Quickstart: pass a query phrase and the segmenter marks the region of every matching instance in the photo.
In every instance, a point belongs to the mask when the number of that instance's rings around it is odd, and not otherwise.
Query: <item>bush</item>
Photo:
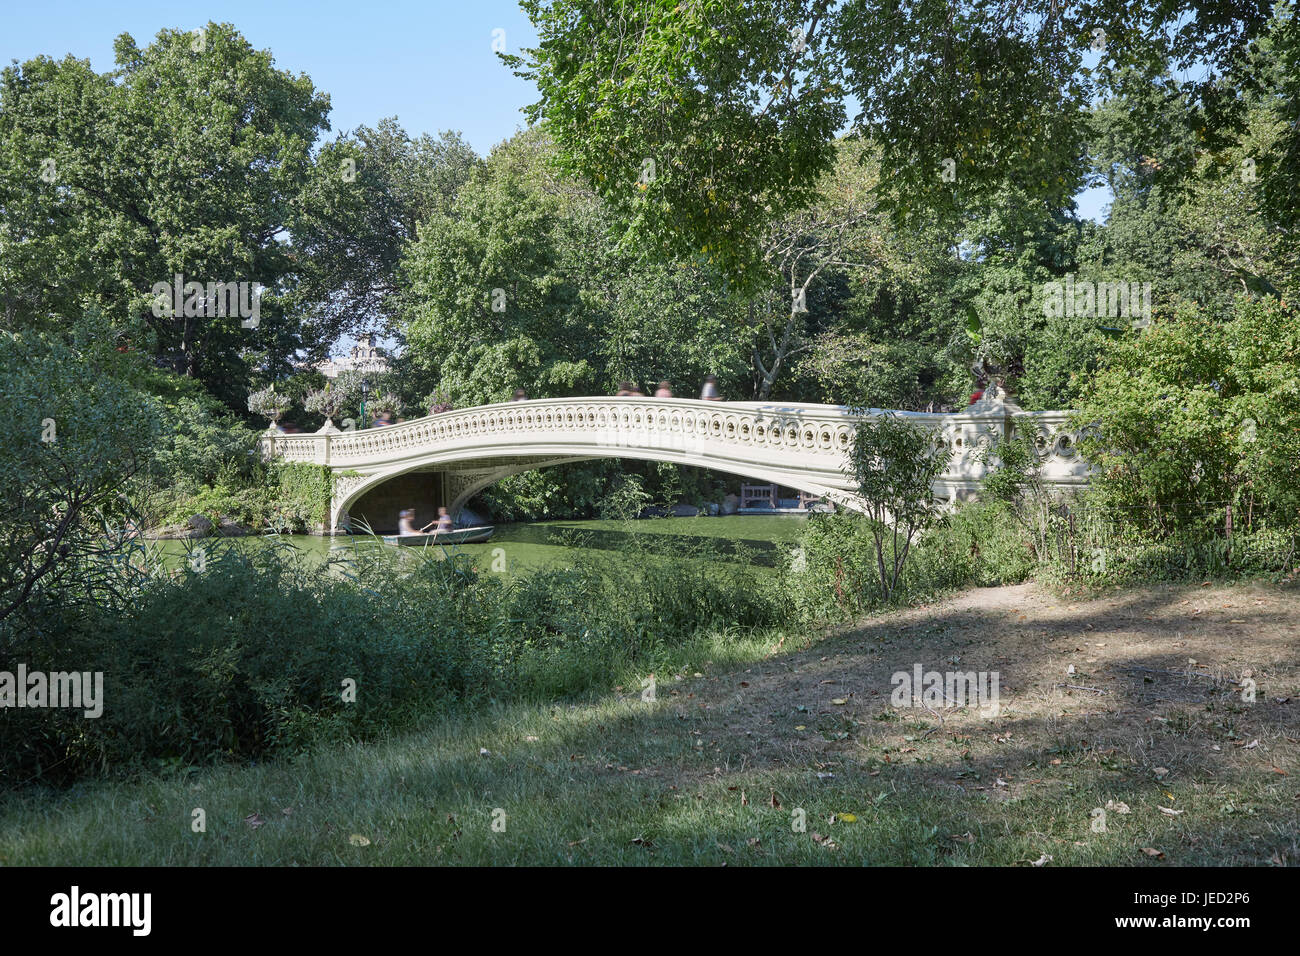
[[[189,564],[173,575],[136,576],[131,600],[82,616],[68,615],[51,603],[41,632],[0,631],[0,670],[103,672],[104,715],[86,720],[79,711],[0,709],[0,773],[8,782],[38,778],[59,783],[90,772],[117,773],[257,757],[321,740],[369,736],[423,714],[490,698],[554,697],[582,692],[683,665],[693,648],[716,631],[778,625],[789,612],[754,579],[756,569],[708,559],[703,552],[673,559],[646,559],[633,539],[628,552],[563,570],[538,570],[514,580],[476,573],[463,556],[385,547],[361,538],[327,571],[315,566],[294,549],[271,538],[258,548],[205,541],[202,571]],[[355,703],[343,700],[346,680],[356,681]]]
[[[794,619],[811,624],[851,618],[893,603],[925,601],[964,587],[1018,583],[1030,577],[1036,568],[1033,545],[1006,504],[972,502],[941,518],[918,538],[894,590],[887,598],[880,585],[874,526],[870,519],[853,513],[810,516],[798,543],[783,567],[782,578],[790,583],[789,594]]]
[[[333,474],[327,466],[302,463],[278,463],[270,468],[269,481],[275,506],[273,518],[279,529],[296,532],[309,532],[328,524],[330,504],[333,491]]]
[[[1186,306],[1171,321],[1158,323],[1118,343],[1103,370],[1097,376],[1077,417],[1086,432],[1079,449],[1098,468],[1094,483],[1099,502],[1111,509],[1115,521],[1174,535],[1227,533],[1230,512],[1233,526],[1295,527],[1300,516],[1300,309],[1271,299],[1238,298],[1229,321],[1219,321]]]
[[[115,552],[127,517],[121,494],[130,479],[148,464],[155,431],[156,405],[104,368],[114,357],[97,354],[103,345],[69,345],[57,338],[0,333],[0,379],[4,384],[8,416],[0,435],[0,621],[19,613],[44,591],[59,591],[64,600],[95,600],[94,577],[72,573],[79,561]]]
[[[10,635],[0,646],[0,670],[14,671],[20,661],[30,670],[103,672],[105,704],[102,717],[86,720],[79,711],[0,709],[0,767],[9,781],[41,775],[58,781],[82,773],[138,770],[148,760],[158,765],[207,763],[220,758],[248,758],[320,738],[364,735],[414,714],[472,698],[488,689],[491,680],[472,627],[474,615],[460,613],[469,582],[455,582],[440,590],[440,614],[412,596],[429,588],[429,578],[447,578],[454,570],[434,563],[419,569],[397,600],[376,600],[372,593],[321,573],[285,545],[244,550],[208,545],[202,571],[186,570],[148,582],[121,614],[101,613],[38,635]],[[355,703],[343,700],[347,680],[355,681]]]

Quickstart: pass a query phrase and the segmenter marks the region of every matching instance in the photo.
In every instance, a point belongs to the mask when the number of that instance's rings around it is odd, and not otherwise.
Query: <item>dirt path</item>
[[[999,798],[1015,794],[1025,779],[1041,787],[1072,755],[1095,768],[1150,774],[1157,781],[1261,773],[1294,789],[1300,766],[1300,588],[1251,585],[1223,587],[1166,586],[1097,595],[1057,594],[1031,584],[969,591],[932,605],[901,611],[832,634],[811,648],[723,677],[684,680],[670,691],[681,716],[699,720],[700,733],[718,739],[722,751],[740,752],[747,767],[775,769],[803,763],[905,769],[908,779],[966,791],[993,791]],[[998,707],[912,705],[896,706],[894,674],[912,675],[919,664],[923,672],[998,672]]]

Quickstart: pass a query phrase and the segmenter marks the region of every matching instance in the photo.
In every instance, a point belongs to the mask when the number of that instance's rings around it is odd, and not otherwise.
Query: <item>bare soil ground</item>
[[[685,679],[667,692],[678,715],[726,761],[711,768],[663,767],[676,785],[687,788],[737,772],[810,768],[829,784],[856,781],[860,773],[907,790],[976,801],[985,823],[998,823],[995,807],[1027,800],[1023,810],[1034,814],[1092,793],[1092,812],[1111,827],[1143,809],[1183,828],[1180,841],[1220,862],[1295,863],[1300,806],[1300,588],[1251,584],[1227,586],[1164,586],[1110,593],[1061,594],[1030,584],[967,591],[949,600],[890,614],[831,634],[807,648],[725,676]],[[974,706],[895,706],[891,676],[919,665],[926,671],[999,671],[1000,706],[995,711]],[[1241,817],[1273,820],[1255,835],[1272,847],[1260,857],[1244,859],[1229,834],[1242,831]],[[1164,859],[1164,848],[1136,847],[1148,857]],[[1057,835],[1051,842],[1083,844]]]
[[[1028,726],[1064,731],[1071,723],[1096,730],[1090,745],[1122,748],[1134,758],[1176,773],[1233,765],[1291,772],[1297,770],[1300,736],[1300,590],[1260,586],[1168,587],[1093,596],[1057,596],[1034,584],[969,590],[950,600],[883,616],[864,626],[840,631],[805,651],[750,668],[730,679],[716,677],[689,691],[693,706],[708,711],[715,732],[754,737],[753,759],[787,759],[790,753],[839,753],[855,746],[814,732],[790,738],[788,720],[772,715],[808,712],[801,725],[810,728],[826,717],[855,722],[856,747],[904,742],[895,718],[914,719],[941,733],[972,734],[972,747],[994,757],[1007,737]],[[976,707],[891,709],[892,674],[912,671],[919,662],[925,671],[997,671],[1000,675],[1000,708],[995,720]],[[1200,724],[1203,734],[1155,733]]]

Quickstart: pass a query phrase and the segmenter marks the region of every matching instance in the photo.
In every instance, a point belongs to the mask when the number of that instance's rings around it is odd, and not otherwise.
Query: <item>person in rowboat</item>
[[[423,528],[417,533],[427,533],[431,527],[435,532],[439,534],[449,532],[454,529],[454,525],[446,507],[440,506],[438,510],[438,517]]]
[[[403,509],[399,514],[399,526],[398,533],[401,535],[410,535],[422,533],[413,527],[414,509]]]

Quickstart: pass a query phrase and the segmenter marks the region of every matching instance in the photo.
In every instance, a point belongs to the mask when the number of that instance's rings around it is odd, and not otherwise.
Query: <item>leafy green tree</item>
[[[936,523],[942,513],[942,504],[935,501],[932,486],[947,467],[953,450],[937,444],[931,430],[891,413],[862,419],[858,423],[850,453],[850,465],[859,493],[866,503],[882,598],[887,602],[897,587],[914,539]]]
[[[827,308],[837,304],[836,282],[846,271],[869,272],[878,269],[889,256],[883,222],[873,190],[879,176],[878,163],[861,143],[842,140],[836,143],[836,163],[818,182],[817,197],[805,208],[792,211],[770,225],[761,241],[763,268],[770,278],[762,289],[751,297],[749,307],[757,341],[752,351],[759,400],[770,398],[776,379],[794,357],[814,346],[811,335],[818,325],[825,327]]]
[[[0,622],[22,613],[43,595],[58,594],[60,604],[69,607],[96,600],[113,582],[102,564],[121,555],[126,545],[125,510],[121,497],[130,480],[150,460],[157,422],[153,403],[113,376],[114,356],[95,340],[75,339],[69,344],[52,335],[0,333],[0,372],[10,413],[0,446]]]
[[[54,317],[93,307],[111,318],[120,343],[151,350],[179,372],[198,377],[234,407],[248,378],[247,359],[282,364],[302,345],[299,328],[282,321],[276,299],[282,278],[291,270],[286,229],[312,166],[310,147],[325,124],[329,101],[306,78],[274,69],[269,51],[255,51],[231,25],[211,23],[193,33],[165,29],[144,49],[125,33],[116,40],[116,70],[100,76],[84,61],[41,57],[5,69],[0,77],[0,281],[6,317],[19,326],[40,328]],[[245,326],[248,316],[213,314],[189,315],[156,308],[155,283],[172,283],[179,273],[186,282],[259,284],[267,288],[256,327]]]
[[[544,118],[559,142],[561,163],[595,188],[623,229],[623,237],[677,258],[699,255],[719,265],[725,274],[737,275],[758,262],[756,239],[770,220],[813,199],[816,177],[833,161],[833,136],[846,120],[834,59],[826,55],[827,2],[814,3],[809,23],[805,3],[793,0],[724,4],[639,2],[614,5],[577,0],[549,3],[527,0],[522,5],[539,32],[539,45],[522,57],[504,57],[520,74],[534,80],[543,99],[529,113],[534,122]]]
[[[596,362],[601,386],[609,388],[619,381],[630,380],[651,388],[666,379],[679,397],[696,397],[706,374],[717,375],[721,394],[735,399],[751,396],[750,366],[744,351],[747,316],[745,300],[729,293],[715,272],[690,262],[659,265],[649,262],[637,262],[591,291],[606,318],[599,323]]]
[[[308,326],[301,337],[316,346],[313,357],[324,358],[324,352],[343,334],[366,330],[394,330],[401,291],[398,268],[408,245],[416,239],[417,227],[435,212],[449,214],[461,187],[481,161],[458,133],[445,132],[435,138],[426,134],[413,138],[392,118],[385,118],[374,128],[364,126],[325,145],[319,152],[290,225],[295,268],[292,290],[284,305],[291,318]]]
[[[1170,311],[1179,301],[1196,302],[1218,312],[1230,311],[1236,293],[1277,294],[1293,287],[1299,269],[1284,226],[1270,220],[1262,192],[1265,172],[1280,144],[1284,127],[1276,114],[1274,98],[1265,94],[1245,99],[1239,128],[1209,132],[1196,126],[1197,115],[1189,96],[1166,72],[1152,77],[1126,75],[1122,95],[1098,105],[1092,113],[1094,169],[1116,194],[1106,226],[1087,235],[1080,251],[1080,272],[1092,278],[1121,275],[1132,281],[1151,281],[1157,311]]]
[[[854,108],[853,127],[882,148],[882,197],[901,219],[960,221],[1010,187],[1059,209],[1067,205],[1081,178],[1085,128],[1080,118],[1111,71],[1167,60],[1184,69],[1198,63],[1227,71],[1243,66],[1250,44],[1269,31],[1269,4],[1196,0],[1188,10],[1158,1],[1101,0],[1071,5],[1045,0],[893,3],[886,0],[775,0],[677,3],[648,0],[612,4],[595,0],[525,0],[523,7],[538,31],[538,45],[505,61],[537,84],[541,99],[529,110],[532,120],[546,120],[560,147],[561,161],[607,200],[623,234],[675,257],[704,254],[738,282],[761,282],[759,239],[768,224],[813,201],[817,179],[834,164],[833,140]],[[1232,92],[1206,80],[1188,84],[1189,93],[1211,124],[1230,125],[1237,120]],[[1102,68],[1090,74],[1083,58],[1096,50]],[[654,179],[641,175],[653,163]]]
[[[435,210],[420,227],[419,237],[410,247],[403,267],[409,290],[404,332],[411,350],[435,370],[440,383],[459,406],[506,399],[518,386],[539,397],[594,386],[592,315],[562,253],[562,248],[599,248],[599,237],[573,208],[587,200],[570,186],[568,195],[550,187],[534,155],[545,147],[537,133],[528,133],[500,147],[461,190],[450,211]],[[566,238],[563,233],[576,229],[582,236]]]
[[[553,148],[542,130],[532,129],[501,145],[463,188],[448,211],[435,211],[421,227],[419,239],[409,247],[404,267],[409,281],[403,332],[409,345],[401,365],[414,377],[430,376],[420,395],[437,385],[459,406],[506,399],[520,386],[533,397],[601,393],[625,378],[648,386],[667,379],[684,395],[695,391],[706,374],[717,374],[730,395],[745,396],[747,318],[744,300],[730,293],[716,272],[697,260],[661,262],[620,251],[608,231],[609,219],[602,201],[551,167]]]

